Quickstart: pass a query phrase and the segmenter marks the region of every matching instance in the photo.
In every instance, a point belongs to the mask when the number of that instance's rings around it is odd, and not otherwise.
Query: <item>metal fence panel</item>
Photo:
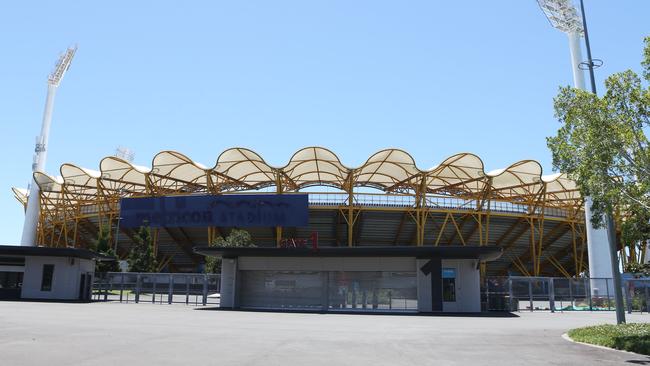
[[[220,275],[216,274],[174,273],[145,273],[123,272],[109,272],[96,275],[93,287],[93,300],[98,301],[108,301],[163,304],[183,303],[189,305],[219,305],[220,293]]]
[[[614,284],[612,278],[564,278],[542,277],[512,277],[487,277],[481,288],[482,310],[487,311],[615,311],[614,290]],[[645,312],[650,311],[650,278],[629,278],[623,280],[624,302],[628,312],[636,311]]]

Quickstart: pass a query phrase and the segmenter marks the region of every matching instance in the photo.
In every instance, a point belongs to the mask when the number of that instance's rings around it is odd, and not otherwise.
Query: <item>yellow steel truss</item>
[[[403,212],[400,228],[410,219],[416,228],[412,245],[500,245],[512,262],[512,268],[526,275],[541,275],[550,269],[569,277],[584,271],[585,244],[583,202],[574,182],[561,174],[542,178],[540,164],[529,160],[518,162],[505,169],[486,173],[479,157],[468,153],[453,155],[431,170],[420,170],[407,152],[395,149],[383,150],[373,155],[361,167],[349,168],[343,165],[335,154],[325,148],[311,147],[297,151],[285,167],[272,167],[251,150],[240,148],[229,149],[220,155],[214,167],[208,168],[177,152],[163,151],[154,157],[151,168],[139,167],[115,157],[103,158],[98,172],[67,164],[61,166],[61,180],[38,172],[34,177],[41,190],[40,197],[41,208],[38,229],[38,244],[50,246],[83,246],[78,233],[99,230],[104,224],[114,228],[119,217],[119,200],[123,197],[182,195],[199,193],[214,194],[249,193],[285,194],[310,193],[310,210],[336,210],[347,226],[346,245],[355,246],[355,234],[363,213],[369,211]],[[571,244],[552,254],[546,252],[556,240],[570,232]],[[490,236],[495,218],[513,223],[496,237]],[[525,252],[513,252],[516,244],[526,234],[530,246]],[[210,242],[222,234],[219,228],[207,227],[206,241]],[[274,242],[279,245],[286,232],[281,226],[273,229]],[[188,251],[189,241],[178,234],[168,233]],[[23,191],[14,189],[14,196],[24,204],[26,200]],[[569,268],[561,260],[567,256],[571,258]],[[156,243],[159,234],[156,230],[152,234]]]

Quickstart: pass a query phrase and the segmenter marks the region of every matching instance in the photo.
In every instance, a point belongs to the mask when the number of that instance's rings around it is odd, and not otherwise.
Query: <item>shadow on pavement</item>
[[[650,357],[649,357],[644,360],[627,360],[624,362],[638,365],[650,365]]]

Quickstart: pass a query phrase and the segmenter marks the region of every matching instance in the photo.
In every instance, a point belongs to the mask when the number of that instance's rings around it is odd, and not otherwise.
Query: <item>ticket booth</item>
[[[96,261],[103,261],[114,260],[114,258],[104,256],[86,249],[13,246],[0,246],[0,299],[11,300],[54,300],[77,301],[90,301]]]

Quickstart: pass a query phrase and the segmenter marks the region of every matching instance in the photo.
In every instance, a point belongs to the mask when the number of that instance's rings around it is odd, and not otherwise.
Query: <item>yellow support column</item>
[[[576,238],[576,230],[575,225],[573,222],[570,224],[572,239],[572,247],[574,263],[575,274],[577,277],[580,271],[578,254]]]
[[[479,267],[479,273],[480,283],[487,287],[489,285],[487,282],[487,274],[486,263],[484,262],[480,262]]]
[[[351,173],[347,183],[348,202],[347,213],[348,233],[347,244],[349,247],[353,246],[353,239],[354,215],[354,210],[353,206],[354,200],[353,189],[352,178]]]
[[[539,276],[541,264],[542,250],[543,252],[544,234],[545,210],[546,208],[545,203],[546,189],[544,185],[540,194],[539,200],[541,203],[539,207],[541,206],[538,222],[538,250],[536,258],[535,267],[535,276]]]
[[[276,227],[276,246],[279,247],[281,246],[282,237],[283,233],[282,227]]]
[[[423,176],[420,183],[419,187],[416,193],[416,223],[417,227],[416,246],[422,246],[424,242],[424,238],[425,228],[427,218],[426,201],[426,178],[427,177]]]
[[[280,174],[279,172],[276,172],[276,193],[278,194],[282,194],[283,192],[283,186]],[[275,227],[276,237],[276,247],[280,247],[282,239],[283,231],[281,226],[277,226]]]
[[[534,220],[532,216],[528,218],[529,223],[530,239],[530,248],[532,263],[532,267],[533,273],[535,273],[537,260],[537,253],[535,235],[535,229]]]
[[[489,245],[490,220],[491,213],[491,209],[492,183],[492,178],[489,178],[488,183],[487,204],[487,212],[486,217],[485,232],[483,245]]]

